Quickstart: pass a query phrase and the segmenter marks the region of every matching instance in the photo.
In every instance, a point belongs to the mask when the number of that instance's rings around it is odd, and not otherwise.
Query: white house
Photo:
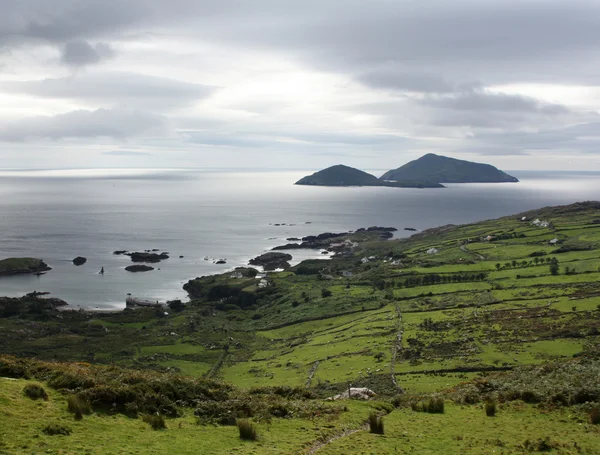
[[[435,248],[431,248],[427,250],[427,254],[436,254],[440,251],[439,250]]]

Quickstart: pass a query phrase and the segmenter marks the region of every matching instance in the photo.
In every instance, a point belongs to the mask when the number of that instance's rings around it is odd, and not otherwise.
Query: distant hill
[[[309,176],[304,177],[294,184],[298,185],[329,186],[383,186],[400,187],[429,188],[440,188],[444,186],[437,183],[426,183],[418,181],[418,179],[411,178],[401,182],[385,182],[370,174],[355,168],[343,165],[335,165],[317,172]]]
[[[379,179],[383,181],[394,181],[399,183],[416,181],[446,183],[486,183],[509,182],[518,182],[518,179],[503,172],[492,165],[473,162],[446,157],[433,154],[427,154],[420,158],[410,162],[399,168],[387,172]]]
[[[303,178],[296,182],[297,185],[339,186],[381,186],[382,182],[374,176],[363,171],[343,165],[335,165],[317,172],[309,176]]]

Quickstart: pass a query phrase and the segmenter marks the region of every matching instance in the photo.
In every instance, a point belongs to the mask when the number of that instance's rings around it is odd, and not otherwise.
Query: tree
[[[499,271],[501,267],[501,264],[500,263],[496,263],[495,265],[496,269],[497,270]]]

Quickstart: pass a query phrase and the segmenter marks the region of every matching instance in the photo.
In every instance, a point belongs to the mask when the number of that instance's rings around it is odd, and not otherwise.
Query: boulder
[[[84,257],[79,256],[75,258],[72,261],[75,266],[79,266],[85,264],[87,261],[88,260]]]

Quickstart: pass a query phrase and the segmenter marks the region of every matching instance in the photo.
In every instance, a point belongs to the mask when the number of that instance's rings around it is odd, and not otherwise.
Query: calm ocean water
[[[517,184],[474,184],[452,185],[445,189],[355,188],[328,188],[293,186],[295,181],[305,175],[306,171],[266,172],[242,172],[199,170],[92,170],[82,171],[0,171],[0,258],[27,256],[42,258],[54,269],[43,276],[0,277],[0,296],[19,296],[32,291],[47,291],[77,307],[105,309],[123,308],[127,292],[141,298],[163,300],[186,297],[181,286],[190,278],[224,271],[247,263],[249,259],[277,245],[286,243],[286,238],[332,231],[346,231],[374,225],[396,226],[399,230],[397,237],[408,235],[404,227],[423,229],[449,223],[465,223],[507,215],[534,208],[600,198],[600,173],[575,173],[509,172],[522,180]],[[129,273],[123,269],[132,263],[128,257],[112,255],[114,249],[143,250],[155,248],[170,252],[171,258],[154,266],[161,269],[145,273]],[[308,257],[322,257],[319,252],[292,252],[296,262]],[[76,268],[71,261],[75,256],[86,256],[89,262]],[[227,258],[227,265],[215,265],[206,258]],[[102,266],[106,274],[97,274]]]

